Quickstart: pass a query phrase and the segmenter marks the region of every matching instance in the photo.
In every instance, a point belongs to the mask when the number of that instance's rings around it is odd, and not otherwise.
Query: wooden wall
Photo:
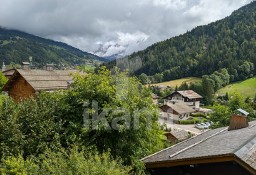
[[[30,84],[28,84],[26,80],[23,77],[19,76],[19,77],[14,83],[12,87],[8,92],[9,96],[10,96],[16,101],[20,101],[22,99],[28,98],[32,96],[35,96],[35,91]]]
[[[236,163],[234,162],[225,162],[221,163],[213,163],[196,165],[192,167],[190,166],[178,166],[176,167],[164,168],[148,169],[150,174],[153,175],[252,175],[252,174],[242,167]]]

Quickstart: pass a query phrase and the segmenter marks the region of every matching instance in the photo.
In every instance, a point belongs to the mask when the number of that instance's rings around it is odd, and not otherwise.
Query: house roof
[[[51,71],[41,70],[31,69],[33,70],[16,69],[14,74],[13,75],[4,87],[3,90],[8,91],[9,88],[11,88],[14,81],[15,77],[20,76],[21,76],[36,90],[34,91],[46,90],[50,91],[53,90],[62,89],[66,89],[68,86],[68,82],[72,82],[72,75],[70,74],[77,72],[76,70],[55,70]]]
[[[158,167],[162,164],[167,162],[175,166],[175,163],[180,162],[186,163],[192,160],[196,163],[196,160],[208,159],[212,159],[218,157],[222,157],[230,155],[235,158],[256,173],[256,121],[252,121],[254,122],[250,122],[249,127],[241,129],[236,130],[228,131],[228,127],[219,128],[205,132],[197,136],[191,138],[173,146],[168,148],[146,157],[142,160],[146,165],[148,167],[152,167],[156,166]]]
[[[183,91],[176,91],[179,93],[183,96],[188,98],[191,99],[197,98],[201,98],[203,97],[192,90],[185,90]]]
[[[9,69],[2,72],[5,76],[12,76],[15,71],[15,69]]]
[[[167,98],[175,93],[178,93],[184,97],[186,97],[190,99],[194,99],[201,98],[203,97],[192,90],[186,90],[182,91],[176,91],[169,95],[163,98],[166,99],[167,99]]]
[[[181,130],[172,130],[174,131],[170,131],[170,135],[171,134],[180,141],[187,139],[190,135],[187,131]]]
[[[177,112],[177,113],[182,114],[195,112],[195,108],[194,110],[193,108],[186,105],[186,104],[179,102],[175,102],[177,103],[169,103],[166,105],[162,105],[164,106],[160,107],[164,112],[168,112],[166,111],[170,108]]]
[[[236,110],[243,114],[247,116],[248,115],[250,114],[246,111],[240,108]]]
[[[23,65],[30,65],[30,63],[28,62],[22,62]]]

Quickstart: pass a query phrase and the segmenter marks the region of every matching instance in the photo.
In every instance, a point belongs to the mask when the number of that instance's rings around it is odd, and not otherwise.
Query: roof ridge
[[[207,137],[207,138],[200,140],[200,141],[193,144],[175,153],[169,156],[171,158],[189,149],[207,140],[223,132],[227,130],[229,128],[224,128],[226,129],[221,129],[223,130],[219,131],[216,133]]]

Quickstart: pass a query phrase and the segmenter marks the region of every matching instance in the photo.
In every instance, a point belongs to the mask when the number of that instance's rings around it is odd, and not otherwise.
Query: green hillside
[[[36,65],[42,65],[46,63],[54,63],[58,65],[62,65],[65,64],[69,65],[84,64],[89,64],[94,61],[101,62],[105,61],[105,59],[99,57],[86,52],[84,52],[78,49],[61,42],[57,42],[52,40],[46,39],[29,34],[19,31],[0,28],[0,62],[5,61],[6,64],[14,63],[19,64],[24,61],[28,61],[29,56],[33,56],[33,63]]]
[[[187,77],[185,78],[174,80],[164,82],[160,83],[152,84],[149,85],[156,86],[169,86],[175,88],[176,86],[178,87],[183,83],[188,83],[186,84],[201,82],[201,78],[193,77]]]
[[[246,61],[252,63],[256,62],[255,52],[256,50],[256,1],[254,1],[249,4],[235,11],[228,17],[222,20],[217,21],[208,25],[197,27],[191,31],[179,36],[174,37],[158,43],[154,44],[146,49],[128,56],[128,60],[132,63],[139,59],[142,61],[142,66],[138,69],[135,70],[134,74],[137,75],[144,73],[149,76],[153,76],[159,73],[163,75],[163,81],[167,81],[191,76],[198,77],[211,74],[215,71],[223,68],[227,68],[228,72],[232,77],[231,81],[237,81],[243,79],[243,77],[239,77],[244,69],[238,66],[241,65]],[[115,60],[107,65],[111,67],[115,65]],[[128,62],[124,58],[124,64]],[[121,65],[121,61],[117,62]]]
[[[251,97],[251,98],[255,97],[256,91],[256,77],[254,77],[249,79],[248,79],[244,81],[239,82],[228,85],[225,87],[221,89],[217,92],[217,94],[222,95],[226,94],[227,91],[230,94],[237,92],[246,97]]]

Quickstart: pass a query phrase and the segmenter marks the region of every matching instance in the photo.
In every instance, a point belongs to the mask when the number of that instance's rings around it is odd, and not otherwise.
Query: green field
[[[186,82],[188,84],[193,82],[193,83],[202,81],[201,80],[201,78],[193,77],[187,77],[185,78],[174,80],[169,81],[155,84],[151,84],[149,85],[158,86],[162,86],[160,85],[164,86],[168,86],[173,87],[179,86],[184,82]]]
[[[249,97],[253,98],[255,96],[256,92],[256,77],[254,77],[249,79],[248,79],[244,81],[239,82],[228,85],[225,87],[221,89],[216,93],[219,95],[224,95],[227,91],[230,94],[237,92],[245,97]]]

